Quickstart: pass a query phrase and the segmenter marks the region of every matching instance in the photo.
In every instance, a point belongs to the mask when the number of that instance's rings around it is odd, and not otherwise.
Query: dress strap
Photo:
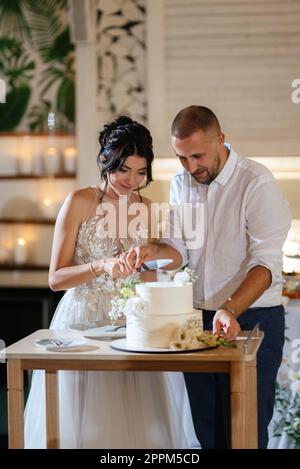
[[[95,185],[91,186],[90,186],[94,191],[96,196],[92,204],[85,220],[87,222],[90,218],[91,215],[95,208],[99,203],[101,199],[101,193],[99,188]]]

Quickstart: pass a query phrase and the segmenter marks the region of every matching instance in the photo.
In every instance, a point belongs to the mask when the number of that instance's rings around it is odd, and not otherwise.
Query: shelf
[[[55,220],[49,219],[43,219],[45,218],[39,219],[22,219],[4,218],[0,218],[0,224],[32,224],[49,225],[53,225],[55,224]]]
[[[76,137],[75,133],[71,133],[59,131],[55,131],[54,133],[48,132],[38,132],[22,131],[18,131],[16,132],[0,132],[0,138],[3,137],[16,137],[16,138],[25,136],[36,137]]]
[[[295,280],[299,281],[300,279],[300,274],[299,272],[287,273],[283,272],[283,278],[287,280]]]
[[[76,174],[64,173],[59,173],[61,174],[49,175],[45,175],[47,174],[41,175],[28,174],[12,175],[1,175],[0,173],[0,180],[17,180],[21,179],[25,180],[36,179],[50,179],[54,178],[54,179],[58,178],[61,179],[63,178],[68,179],[72,179],[76,178]]]
[[[0,271],[36,271],[43,270],[41,271],[49,270],[49,265],[38,265],[26,264],[22,265],[10,264],[0,264]]]

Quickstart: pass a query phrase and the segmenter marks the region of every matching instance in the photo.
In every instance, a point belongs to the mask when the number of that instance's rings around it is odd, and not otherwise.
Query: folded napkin
[[[80,337],[70,338],[69,336],[68,338],[64,337],[55,337],[51,338],[47,338],[39,339],[35,340],[35,345],[48,347],[55,348],[72,348],[80,346],[86,343],[86,340]]]

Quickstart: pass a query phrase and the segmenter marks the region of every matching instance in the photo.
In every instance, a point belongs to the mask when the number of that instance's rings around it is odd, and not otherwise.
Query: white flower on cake
[[[229,348],[234,348],[235,344],[230,343],[224,339],[210,333],[202,330],[202,321],[196,317],[188,320],[183,327],[177,329],[174,334],[170,342],[170,348],[180,350],[188,350],[200,348],[204,345],[211,347],[215,347],[219,345],[223,345]]]
[[[202,321],[197,318],[193,318],[185,322],[184,326],[177,329],[173,335],[170,344],[170,349],[176,349],[181,350],[194,349],[198,347],[202,337],[203,337],[202,325]]]
[[[119,319],[125,319],[125,315],[126,315],[125,311],[127,304],[131,299],[136,298],[135,287],[136,284],[141,283],[141,281],[134,278],[130,278],[130,279],[122,282],[119,286],[118,296],[116,296],[111,300],[111,304],[112,308],[108,313],[109,318],[113,323]],[[129,307],[128,305],[127,311],[129,311]]]
[[[126,302],[126,304],[123,311],[125,315],[126,316],[133,315],[141,317],[146,315],[147,314],[149,303],[145,300],[142,298],[138,296],[134,296],[129,298]]]
[[[196,278],[197,280],[197,275],[195,274],[195,270],[186,267],[183,271],[175,273],[174,280],[176,284],[185,284],[191,282],[195,282]]]
[[[123,298],[113,298],[111,301],[112,308],[111,309],[108,313],[109,317],[113,324],[116,320],[120,319],[124,319],[123,311],[126,305],[127,300]]]

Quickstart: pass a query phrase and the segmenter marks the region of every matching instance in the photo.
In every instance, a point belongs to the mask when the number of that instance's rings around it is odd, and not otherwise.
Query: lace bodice
[[[76,242],[74,259],[77,264],[86,263],[92,260],[116,256],[134,246],[141,245],[147,241],[147,233],[145,229],[139,225],[132,237],[126,238],[115,238],[112,233],[108,231],[102,214],[98,214],[88,220],[82,223],[79,229]]]
[[[126,239],[112,237],[104,225],[104,218],[100,215],[96,215],[87,221],[82,223],[79,229],[75,246],[74,261],[77,264],[87,263],[93,260],[117,256],[123,251],[130,249],[131,247],[141,245],[147,241],[146,231],[139,227],[134,234],[134,236]],[[73,289],[74,299],[82,304],[85,303],[85,307],[90,311],[89,319],[94,319],[98,316],[99,308],[102,310],[101,318],[106,317],[110,307],[110,301],[120,290],[125,281],[121,279],[113,279],[109,274],[104,274]],[[138,274],[133,275],[135,278]]]

